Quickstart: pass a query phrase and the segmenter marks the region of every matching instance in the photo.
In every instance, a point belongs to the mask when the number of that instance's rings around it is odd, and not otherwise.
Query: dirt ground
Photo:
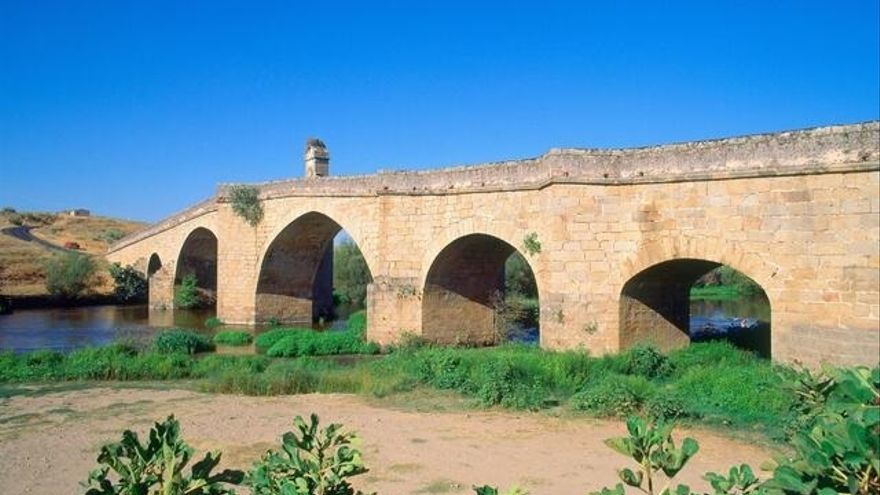
[[[292,429],[291,417],[317,412],[323,423],[336,422],[359,433],[369,472],[357,478],[357,487],[382,494],[471,493],[472,484],[495,484],[506,488],[517,485],[535,494],[579,494],[616,482],[616,469],[628,465],[628,460],[603,445],[603,439],[624,434],[623,423],[529,413],[444,410],[444,406],[421,404],[418,397],[405,398],[406,407],[349,395],[306,395],[262,398],[198,393],[189,390],[137,388],[115,386],[56,391],[36,390],[0,400],[0,494],[71,494],[84,492],[77,483],[85,479],[103,442],[119,440],[123,429],[132,428],[142,436],[154,422],[174,413],[181,423],[183,437],[196,448],[198,458],[208,449],[221,449],[224,466],[245,469],[266,450],[279,445],[281,433]],[[700,442],[700,452],[679,477],[694,488],[706,486],[699,478],[707,470],[725,471],[730,465],[746,462],[756,466],[772,456],[770,450],[711,432],[678,430],[677,439],[690,435]]]

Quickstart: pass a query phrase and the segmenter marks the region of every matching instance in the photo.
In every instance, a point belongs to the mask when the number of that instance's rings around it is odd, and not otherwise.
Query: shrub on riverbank
[[[254,340],[257,351],[272,357],[289,357],[335,355],[346,354],[377,354],[380,350],[379,346],[373,343],[365,341],[364,336],[366,325],[365,312],[359,311],[350,316],[345,331],[317,331],[305,328],[275,328],[260,335]]]
[[[154,346],[157,351],[164,354],[173,353],[193,354],[213,351],[216,347],[213,342],[206,337],[189,330],[179,329],[174,329],[161,332],[156,338],[154,342]]]
[[[45,267],[46,277],[46,288],[50,295],[70,299],[75,298],[92,286],[96,268],[95,262],[91,256],[83,254],[71,252],[57,255],[47,262]]]
[[[213,338],[214,343],[219,345],[238,346],[242,346],[250,344],[254,338],[250,333],[243,331],[227,330],[229,331],[221,331],[215,334]]]

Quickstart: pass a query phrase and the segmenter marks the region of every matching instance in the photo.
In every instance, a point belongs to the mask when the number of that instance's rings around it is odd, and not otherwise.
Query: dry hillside
[[[103,256],[110,244],[122,236],[143,228],[145,224],[138,222],[97,216],[75,217],[59,214],[9,211],[8,207],[0,212],[0,284],[0,295],[11,296],[30,296],[46,294],[44,264],[53,256],[63,251],[46,246],[39,241],[62,247],[68,242],[78,244],[81,252],[96,256],[99,264],[99,280],[94,292],[109,293],[112,289]]]

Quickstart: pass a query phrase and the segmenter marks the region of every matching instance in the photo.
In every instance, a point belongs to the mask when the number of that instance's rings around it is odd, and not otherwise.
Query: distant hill
[[[100,294],[112,292],[112,285],[106,270],[107,264],[103,257],[109,245],[125,235],[144,228],[146,223],[98,216],[72,216],[60,213],[30,212],[18,212],[11,208],[4,208],[0,213],[0,296],[35,296],[46,295],[44,266],[46,261],[58,253],[64,253],[66,247],[79,246],[74,250],[95,256],[99,266],[100,281],[93,291]]]

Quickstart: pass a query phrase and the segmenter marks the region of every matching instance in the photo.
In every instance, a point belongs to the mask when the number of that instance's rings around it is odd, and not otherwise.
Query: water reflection
[[[205,326],[206,320],[216,315],[214,309],[183,310],[151,310],[145,305],[117,306],[108,305],[90,307],[18,310],[8,315],[0,316],[0,351],[24,352],[43,349],[66,351],[84,347],[105,345],[120,339],[149,342],[159,330],[171,328],[188,328],[207,335],[213,335],[217,329],[210,329]],[[336,331],[345,329],[348,310],[339,313],[343,318],[312,326],[318,330]],[[256,335],[266,330],[268,326],[255,327],[242,326],[238,328],[255,331]],[[223,325],[224,330],[236,327]]]
[[[142,341],[149,340],[160,328],[185,327],[207,332],[203,322],[213,314],[213,310],[149,311],[146,306],[92,306],[91,307],[18,310],[8,315],[0,316],[0,350],[11,350],[21,352],[43,349],[63,351],[84,347],[105,345],[122,338]]]
[[[770,306],[765,294],[742,295],[738,299],[724,300],[701,300],[691,299],[690,306],[689,332],[691,341],[696,342],[716,340],[727,340],[739,347],[753,351],[765,358],[771,357],[770,324]]]

